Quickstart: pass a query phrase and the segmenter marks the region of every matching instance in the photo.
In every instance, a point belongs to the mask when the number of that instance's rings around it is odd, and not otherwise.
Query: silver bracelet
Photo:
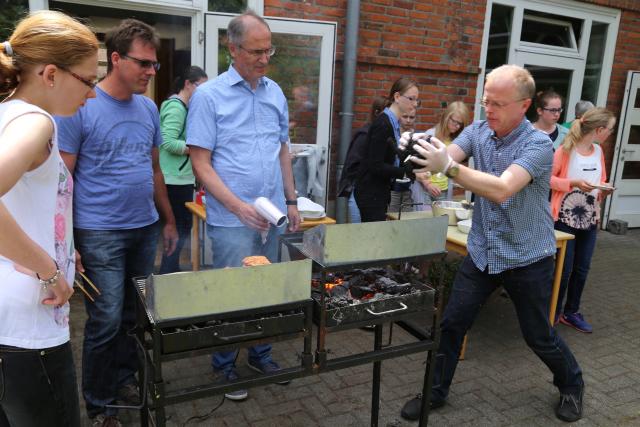
[[[56,267],[56,271],[53,276],[48,279],[43,279],[38,275],[40,274],[36,273],[37,279],[38,277],[39,282],[45,292],[47,290],[48,286],[52,286],[55,287],[61,274],[58,264],[54,258],[53,260]]]

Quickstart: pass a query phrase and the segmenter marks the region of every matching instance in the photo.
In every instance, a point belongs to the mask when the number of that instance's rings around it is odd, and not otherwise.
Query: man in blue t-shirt
[[[187,122],[187,142],[195,174],[207,191],[207,233],[212,240],[214,268],[242,266],[242,258],[253,255],[264,255],[272,262],[277,262],[278,235],[284,230],[271,226],[256,210],[252,203],[259,197],[265,197],[289,217],[289,229],[295,231],[300,223],[288,145],[288,112],[286,99],[278,84],[265,77],[270,57],[276,52],[271,43],[271,33],[266,22],[254,13],[247,12],[230,21],[228,29],[229,49],[233,62],[228,71],[200,86],[191,99]],[[273,373],[281,368],[271,359],[271,346],[266,343],[249,348],[249,367],[261,373]],[[237,352],[218,352],[213,355],[212,365],[221,382],[236,379],[235,359]],[[224,394],[231,400],[244,400],[248,395],[244,389]]]
[[[87,411],[95,426],[112,423],[117,411],[109,406],[117,401],[132,404],[137,392],[134,375],[137,370],[136,343],[127,333],[135,326],[135,292],[130,278],[152,274],[160,229],[158,210],[164,222],[163,233],[165,251],[170,254],[174,250],[178,237],[159,162],[158,147],[162,144],[157,107],[150,99],[142,95],[159,67],[156,54],[159,39],[154,29],[139,21],[130,19],[123,21],[106,35],[108,74],[95,88],[95,99],[91,99],[71,118],[57,118],[60,149],[65,163],[74,176],[74,238],[86,274],[100,290],[100,295],[92,302],[86,302],[87,318],[83,348],[82,382]]]

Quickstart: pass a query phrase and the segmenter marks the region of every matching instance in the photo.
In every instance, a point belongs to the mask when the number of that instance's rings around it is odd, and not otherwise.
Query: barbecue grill
[[[177,273],[133,279],[138,296],[137,325],[137,337],[144,349],[142,357],[143,374],[139,375],[142,395],[141,425],[148,425],[149,409],[155,409],[155,426],[164,426],[166,422],[165,406],[248,387],[297,378],[311,372],[313,358],[311,353],[312,303],[310,298],[311,260],[302,260],[255,267],[246,267]],[[276,374],[248,377],[223,385],[214,384],[166,391],[162,371],[163,362],[219,351],[227,351],[262,343],[295,339],[304,338],[300,366],[284,369]]]
[[[273,265],[188,272],[134,279],[138,296],[138,320],[137,337],[144,349],[142,356],[145,369],[140,376],[144,406],[141,411],[141,425],[148,425],[150,409],[155,410],[155,426],[166,425],[164,406],[235,390],[296,378],[373,362],[371,425],[378,425],[381,360],[419,352],[428,352],[422,396],[429,397],[434,355],[439,341],[439,315],[439,284],[427,284],[411,264],[445,256],[447,218],[422,219],[361,224],[321,225],[302,233],[285,234],[281,237],[280,262]],[[275,374],[246,377],[224,385],[216,384],[166,391],[162,373],[162,362],[214,352],[303,337],[300,366],[285,369]],[[373,351],[328,359],[325,336],[331,332],[375,324]],[[382,326],[389,323],[389,343],[394,322],[416,337],[418,341],[397,345],[382,346]],[[418,314],[431,316],[431,324],[424,328],[412,327],[408,319]],[[429,404],[424,404],[421,425],[427,425]],[[315,352],[312,351],[312,329],[315,322],[317,335]]]
[[[381,367],[382,360],[419,352],[428,351],[423,390],[423,402],[420,425],[427,425],[429,409],[428,400],[430,393],[435,354],[440,338],[439,324],[441,299],[441,283],[433,285],[418,282],[411,272],[412,264],[437,259],[443,260],[446,254],[445,246],[448,223],[445,217],[355,224],[320,225],[302,233],[287,234],[282,236],[281,259],[313,259],[314,279],[321,284],[319,292],[312,292],[314,304],[314,322],[317,326],[317,341],[315,355],[314,372],[334,370],[373,362],[371,425],[376,427],[378,422]],[[332,308],[331,294],[322,288],[322,284],[331,284],[336,274],[348,274],[358,269],[377,268],[381,269],[394,265],[397,271],[405,271],[411,292],[387,295],[379,299],[366,299],[343,307]],[[375,324],[373,351],[330,359],[327,359],[326,335],[331,332]],[[390,323],[390,341],[394,321],[419,341],[395,346],[382,347],[382,324]],[[431,324],[424,330],[408,320],[419,314],[431,314]],[[383,273],[378,275],[378,280],[389,277]]]

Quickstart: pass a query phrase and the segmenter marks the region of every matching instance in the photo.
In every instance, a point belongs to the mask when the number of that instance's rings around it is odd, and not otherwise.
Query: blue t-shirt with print
[[[131,99],[122,101],[112,97],[96,86],[96,98],[87,100],[87,104],[71,117],[56,117],[60,150],[77,156],[74,173],[74,226],[81,229],[102,230],[132,229],[152,224],[158,220],[158,215],[154,202],[154,191],[152,161],[152,148],[162,145],[158,108],[148,97],[134,94]]]

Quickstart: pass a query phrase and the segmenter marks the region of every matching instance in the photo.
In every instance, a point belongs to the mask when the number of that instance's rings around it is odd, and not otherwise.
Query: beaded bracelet
[[[52,277],[48,279],[42,279],[38,273],[36,273],[36,275],[38,279],[40,284],[43,288],[43,290],[47,290],[48,286],[52,286],[55,287],[61,274],[58,264],[55,259],[53,260],[56,267],[56,271]]]

